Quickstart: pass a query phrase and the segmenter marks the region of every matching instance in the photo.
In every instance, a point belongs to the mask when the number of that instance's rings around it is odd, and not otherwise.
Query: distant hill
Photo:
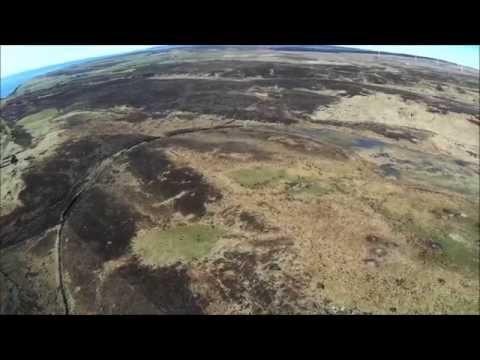
[[[249,49],[253,50],[258,49],[268,49],[276,51],[292,51],[334,53],[350,53],[390,55],[436,61],[444,64],[457,65],[451,62],[427,57],[417,56],[406,54],[375,51],[353,48],[330,45],[169,45],[168,47],[162,46],[152,46],[152,48],[130,52],[127,54],[144,53],[152,53],[167,52],[175,49],[196,50],[223,50],[227,47],[233,49],[237,48],[245,50]],[[1,79],[0,98],[4,98],[15,92],[16,89],[25,82],[35,77],[56,71],[74,65],[104,59],[108,59],[120,58],[126,54],[122,54],[108,55],[104,56],[84,59],[49,66],[23,72],[5,77]]]
[[[27,81],[36,77],[70,66],[93,60],[91,59],[80,59],[82,60],[77,60],[60,64],[57,64],[44,67],[15,74],[1,78],[0,94],[0,98],[4,98],[15,92],[18,87]]]
[[[335,53],[348,53],[371,54],[390,55],[410,58],[425,59],[423,60],[437,61],[444,64],[459,65],[448,61],[433,58],[400,53],[396,53],[381,51],[376,51],[347,47],[332,45],[180,45],[178,46],[171,46],[167,49],[163,48],[158,49],[154,48],[140,51],[151,51],[155,52],[160,51],[168,51],[175,48],[179,48],[195,50],[220,50],[226,47],[233,49],[237,48],[242,49],[268,49],[278,51],[293,51],[312,52]]]
[[[278,46],[271,46],[268,47],[274,50],[287,51],[308,51],[313,52],[336,53],[361,53],[370,54],[391,55],[411,58],[415,58],[436,61],[447,64],[458,65],[444,60],[442,60],[428,57],[418,56],[408,54],[369,50],[354,48],[340,46],[326,45],[280,45]]]

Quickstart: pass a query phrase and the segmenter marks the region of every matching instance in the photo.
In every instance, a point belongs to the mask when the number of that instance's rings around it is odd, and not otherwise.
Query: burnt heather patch
[[[271,122],[293,122],[293,117],[289,120],[278,118],[278,114],[271,114],[263,108],[260,100],[248,95],[247,90],[253,86],[281,88],[283,93],[265,100],[269,105],[283,110],[312,112],[312,108],[337,101],[340,97],[295,92],[296,88],[315,90],[342,90],[344,96],[366,95],[372,91],[401,95],[406,100],[426,102],[433,111],[445,111],[464,112],[474,115],[479,111],[472,106],[443,98],[433,99],[404,90],[394,89],[386,86],[415,86],[420,79],[430,81],[435,84],[453,83],[474,89],[478,88],[478,82],[468,77],[446,75],[435,72],[398,68],[396,73],[380,66],[372,67],[353,65],[334,65],[320,64],[314,65],[279,63],[254,61],[215,60],[211,61],[168,63],[154,63],[135,66],[128,75],[120,73],[88,74],[90,70],[116,65],[119,61],[105,62],[77,68],[74,72],[83,71],[87,72],[86,76],[72,77],[68,81],[46,89],[42,89],[20,95],[6,101],[2,109],[2,116],[9,121],[15,121],[28,114],[52,107],[65,110],[82,109],[105,109],[121,104],[144,109],[145,114],[126,120],[137,121],[149,115],[164,115],[174,110],[179,110],[228,116],[239,119],[256,118]],[[189,75],[211,76],[209,79],[188,78]],[[167,75],[185,76],[178,79],[160,78]],[[257,106],[260,110],[244,112],[247,107]],[[54,74],[69,74],[74,70],[64,70]]]
[[[190,279],[187,273],[187,269],[180,264],[160,268],[153,270],[143,266],[134,261],[119,268],[106,279],[101,289],[102,297],[101,309],[103,313],[132,314],[202,314],[202,300],[190,290]]]
[[[68,218],[68,225],[83,241],[88,243],[93,252],[106,261],[117,258],[125,253],[128,247],[129,243],[135,232],[135,223],[139,216],[133,212],[128,205],[111,195],[95,187],[88,191],[88,193],[83,195],[82,201],[78,202]]]
[[[454,65],[407,61],[389,56],[290,54],[240,51],[204,51],[199,47],[194,51],[178,49],[159,57],[161,51],[129,54],[66,68],[24,85],[0,104],[9,138],[28,149],[44,127],[32,119],[16,123],[27,115],[57,109],[62,143],[52,150],[46,160],[31,148],[28,155],[4,159],[6,177],[20,171],[25,189],[15,188],[17,182],[6,182],[14,211],[0,218],[0,247],[4,252],[0,272],[2,287],[0,312],[42,312],[46,296],[67,314],[312,313],[330,313],[329,304],[359,303],[375,312],[462,312],[456,306],[477,305],[478,282],[462,276],[461,268],[450,268],[450,263],[475,265],[478,237],[477,209],[465,208],[463,201],[435,190],[444,183],[474,187],[478,181],[475,163],[477,138],[466,133],[446,145],[432,140],[446,159],[421,164],[425,151],[431,151],[430,133],[420,130],[429,116],[413,116],[416,106],[444,114],[454,112],[473,124],[478,124],[478,76],[468,69],[462,75]],[[385,94],[403,99],[401,116],[410,114],[410,128],[373,123],[352,123],[344,121],[308,123],[317,111],[351,97]],[[322,232],[319,240],[315,220],[330,221],[332,212],[348,207],[353,217],[362,213],[365,198],[373,211],[360,231],[346,229],[345,236],[355,237],[368,227],[363,256],[352,262],[345,248],[335,246],[336,230]],[[316,172],[341,186],[343,190],[317,201],[323,210],[309,222],[299,217],[310,212],[312,206],[289,196],[294,193],[300,199],[325,193],[325,188],[303,177],[285,184],[286,198],[266,189],[268,181],[287,176],[277,169],[286,168],[295,160],[306,174]],[[352,171],[350,165],[324,160],[353,160],[362,148],[382,151],[379,167]],[[380,148],[391,143],[354,135],[344,127],[374,132],[389,139],[410,141],[415,153],[395,147],[399,155]],[[237,160],[255,171],[240,173],[242,182],[266,184],[243,191],[221,177]],[[389,279],[401,279],[417,286],[422,303],[399,287],[392,298]],[[200,167],[207,174],[220,171],[218,182],[230,199],[209,207],[223,195],[199,172]],[[428,202],[454,210],[428,215],[418,207]],[[426,196],[412,205],[400,192],[411,187]],[[97,132],[125,132],[162,133],[160,137],[121,135],[97,136]],[[417,219],[419,223],[392,221],[393,234],[382,224],[395,218]],[[370,170],[399,179],[395,182],[377,175],[370,183]],[[408,183],[427,180],[432,184],[421,189]],[[398,267],[380,266],[397,255]],[[380,267],[364,271],[362,260]],[[351,118],[362,117],[361,109],[352,109]],[[37,286],[41,277],[48,278],[48,286]],[[394,300],[395,308],[378,299]],[[215,222],[225,224],[225,229],[213,228]],[[418,180],[408,175],[420,169]],[[430,218],[438,220],[434,227],[427,224]],[[257,206],[270,209],[260,214]],[[29,167],[21,170],[26,159]],[[479,312],[471,306],[468,312]],[[272,171],[269,160],[276,164]]]
[[[141,180],[143,187],[148,193],[153,194],[158,200],[165,200],[170,198],[177,197],[174,201],[174,208],[183,215],[193,214],[197,216],[203,216],[206,211],[205,204],[221,198],[221,194],[209,184],[204,177],[193,169],[188,167],[175,167],[161,150],[156,150],[145,147],[140,147],[128,153],[128,167],[131,172]]]
[[[96,165],[103,159],[126,147],[133,145],[146,137],[135,135],[113,135],[111,136],[94,136],[66,143],[53,155],[42,163],[21,175],[26,187],[20,192],[19,197],[23,205],[17,208],[11,213],[0,218],[0,246],[12,245],[38,235],[48,229],[58,224],[62,212],[71,201],[81,182],[88,174],[90,169]]]
[[[265,248],[261,253],[240,250],[226,251],[223,256],[203,264],[207,272],[204,280],[212,292],[217,294],[224,303],[252,314],[286,314],[299,313],[313,309],[314,304],[302,303],[301,296],[301,288],[306,285],[304,278],[295,279],[282,271],[281,258],[284,247]]]
[[[245,142],[228,140],[217,142],[208,142],[210,141],[191,137],[177,137],[165,140],[163,144],[170,146],[176,146],[202,153],[208,153],[214,151],[219,154],[229,155],[232,154],[241,154],[250,155],[255,160],[269,160],[271,155],[255,146]],[[241,136],[241,134],[230,130],[228,138],[232,137],[236,135]]]
[[[396,140],[406,140],[415,143],[422,141],[433,135],[433,133],[429,131],[406,127],[399,127],[389,126],[374,122],[352,122],[333,120],[316,120],[313,122],[339,127],[343,127],[361,130],[368,130],[388,138]]]

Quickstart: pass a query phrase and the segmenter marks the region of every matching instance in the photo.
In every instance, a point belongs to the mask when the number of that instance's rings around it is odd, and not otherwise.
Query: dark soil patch
[[[70,187],[69,177],[61,173],[36,173],[29,173],[24,176],[25,188],[20,192],[19,197],[23,205],[6,216],[0,217],[0,246],[10,245],[38,235],[57,224],[68,194]]]
[[[174,204],[175,210],[180,211],[183,215],[194,214],[198,216],[203,216],[206,211],[205,205],[207,202],[216,200],[221,198],[221,194],[216,191],[213,187],[206,182],[202,175],[198,174],[192,168],[180,168],[170,171],[165,180],[160,182],[163,191],[168,197],[178,195],[182,191],[187,191],[189,194],[178,199],[176,199]]]
[[[478,115],[478,107],[451,99],[447,99],[442,97],[431,97],[424,95],[420,95],[410,91],[372,85],[365,84],[361,86],[366,90],[373,92],[395,95],[399,95],[405,101],[410,101],[427,105],[429,112],[446,114],[449,112],[461,113],[476,116]]]
[[[265,226],[264,222],[260,220],[254,215],[243,210],[240,214],[240,219],[244,225],[244,229],[248,231],[252,231],[261,232],[265,230]]]
[[[54,250],[55,242],[57,233],[55,232],[57,231],[50,231],[49,233],[44,236],[32,247],[31,252],[35,255],[41,257],[47,256],[50,252]]]
[[[7,294],[2,294],[3,299],[6,299],[5,303],[2,303],[0,308],[3,314],[28,315],[36,315],[41,314],[44,309],[40,303],[40,297],[32,288],[32,280],[26,277],[22,281],[21,285],[11,278],[8,274],[3,271],[0,271],[0,281],[2,284],[2,288]]]
[[[477,115],[477,118],[473,117],[473,116],[469,118],[467,118],[467,122],[468,121],[476,125],[480,126],[480,115]]]
[[[343,96],[366,95],[373,91],[400,95],[406,100],[426,102],[433,109],[438,109],[443,105],[449,111],[474,113],[478,111],[465,104],[440,98],[433,99],[396,89],[391,89],[362,83],[365,77],[375,83],[403,85],[416,81],[404,74],[400,75],[366,67],[321,65],[313,66],[261,62],[221,61],[168,64],[151,64],[140,67],[127,78],[109,74],[78,78],[53,88],[41,90],[19,96],[7,102],[1,114],[8,120],[13,121],[35,111],[53,107],[68,111],[76,109],[105,109],[121,104],[143,109],[143,112],[125,118],[126,121],[142,121],[146,116],[157,115],[165,115],[173,111],[183,110],[189,112],[220,115],[236,119],[254,119],[260,121],[288,123],[296,122],[296,118],[290,114],[295,111],[310,113],[320,106],[326,106],[337,101]],[[180,74],[213,74],[223,77],[243,78],[261,76],[261,80],[237,81],[206,79],[179,79],[159,80],[147,78],[152,75]],[[278,87],[282,91],[273,93],[267,99],[260,99],[247,93],[252,86],[265,87]],[[327,89],[345,91],[342,96],[330,96],[296,90],[298,88],[317,90]],[[257,110],[245,110],[248,106]]]
[[[449,73],[440,71],[433,71],[425,69],[420,70],[417,68],[402,68],[403,77],[408,78],[411,83],[416,83],[422,80],[425,81],[429,81],[433,83],[442,84],[449,84],[456,85],[457,87],[461,86],[469,88],[478,90],[479,83],[478,78],[470,75],[454,74]]]
[[[264,240],[254,240],[253,243],[255,246],[266,247],[283,247],[292,246],[295,242],[290,238],[282,236],[281,236],[270,239]],[[273,260],[272,259],[267,257],[271,255],[269,254],[268,254],[268,256],[262,255],[260,256],[260,260],[261,262]]]
[[[19,197],[23,205],[8,215],[0,218],[0,246],[17,243],[39,235],[48,229],[58,224],[62,213],[74,194],[80,181],[87,176],[89,170],[105,158],[125,147],[130,146],[146,138],[138,135],[116,135],[112,136],[93,136],[68,143],[56,151],[57,153],[22,176],[26,188],[20,192]]]
[[[365,264],[374,267],[379,267],[380,265],[379,260],[378,260],[374,258],[365,258],[363,261]]]
[[[157,75],[180,74],[208,74],[212,76],[216,75],[222,77],[241,79],[248,77],[277,78],[307,78],[315,75],[316,69],[312,67],[292,64],[263,62],[259,61],[216,60],[212,61],[184,62],[165,64],[151,64],[141,67],[136,70],[135,75],[142,74],[142,75],[155,73]]]
[[[32,142],[32,137],[29,132],[24,129],[21,125],[16,125],[12,127],[11,131],[11,135],[14,142],[19,145],[23,147],[27,147],[31,146]]]
[[[75,313],[97,313],[97,288],[99,285],[99,279],[98,272],[102,269],[104,262],[100,254],[95,253],[96,248],[92,248],[91,243],[80,238],[67,222],[63,230],[63,251],[62,251],[64,279],[68,278],[68,282],[64,282],[64,287],[68,287],[68,291],[75,300],[75,305],[73,311]]]
[[[89,136],[67,143],[57,150],[57,153],[45,162],[42,166],[42,170],[46,172],[61,172],[70,176],[72,184],[76,182],[87,174],[89,169],[95,166],[102,160],[125,148],[129,147],[144,140],[148,140],[150,137],[132,134],[122,134],[120,135]]]
[[[438,253],[442,253],[444,249],[443,250],[443,246],[438,242],[429,240],[424,243],[428,250]]]
[[[190,279],[185,268],[178,266],[165,267],[153,270],[133,262],[119,268],[107,278],[102,287],[102,299],[101,310],[105,313],[130,314],[203,314],[201,299],[190,290]]]
[[[460,166],[463,167],[467,166],[469,163],[465,161],[457,159],[458,160],[454,160],[455,163]]]
[[[222,257],[213,261],[208,268],[209,285],[213,291],[217,293],[224,303],[239,305],[243,308],[249,308],[252,313],[270,313],[276,314],[291,313],[300,307],[298,301],[301,297],[299,290],[299,284],[304,284],[302,279],[295,279],[283,273],[281,268],[277,262],[279,254],[279,249],[269,249],[261,254],[245,251],[226,251]]]
[[[24,176],[25,188],[20,192],[19,197],[23,203],[33,207],[37,207],[42,206],[47,208],[63,200],[67,196],[70,189],[70,180],[68,175],[61,173],[54,173],[41,172],[37,173],[29,173]]]
[[[104,192],[95,186],[83,195],[71,212],[67,223],[82,241],[86,242],[95,254],[105,261],[114,259],[126,253],[130,239],[135,235],[135,223],[139,216],[130,209],[129,206],[113,196]]]
[[[323,90],[344,91],[343,95],[341,97],[349,98],[355,96],[364,96],[372,94],[372,91],[364,86],[364,84],[345,81],[325,80],[320,81],[321,86],[319,90]],[[340,99],[340,95],[339,97],[336,99]]]
[[[376,74],[366,74],[365,77],[369,83],[378,84],[387,84],[387,80],[380,76]]]
[[[169,161],[163,152],[149,149],[146,147],[140,147],[128,153],[130,171],[135,175],[140,178],[146,191],[153,194],[161,200],[165,200],[176,196],[183,192],[187,193],[174,201],[174,209],[185,215],[193,214],[197,216],[203,216],[206,212],[205,204],[210,201],[214,201],[221,198],[221,194],[210,185],[206,181],[204,177],[191,168],[187,167],[177,168]]]
[[[371,234],[370,234],[366,236],[366,241],[370,244],[374,246],[384,246],[388,248],[395,248],[399,246],[396,242],[381,238],[375,235]]]
[[[128,163],[129,170],[145,184],[148,184],[157,181],[161,174],[173,168],[173,164],[162,151],[150,148],[150,147],[143,146],[132,150],[127,153]]]
[[[133,112],[129,113],[121,118],[120,120],[134,123],[140,122],[145,120],[150,117],[149,116],[149,115],[143,112],[137,111],[139,112]]]
[[[103,79],[108,81],[91,84],[91,79],[77,79],[61,85],[54,96],[50,96],[52,89],[39,90],[31,94],[24,94],[6,103],[2,115],[9,121],[14,121],[33,112],[52,107],[64,109],[63,111],[108,109],[120,104],[143,109],[143,113],[124,118],[128,121],[140,121],[147,116],[162,116],[174,111],[183,111],[204,114],[212,114],[241,120],[250,119],[269,122],[292,123],[296,121],[291,112],[312,112],[320,105],[327,106],[338,98],[295,90],[292,87],[305,87],[308,80],[294,80],[284,77],[296,75],[294,66],[279,77],[287,81],[268,80],[236,81],[220,80],[180,79],[157,80],[140,77],[112,79],[105,75]],[[266,99],[260,99],[247,93],[250,88],[254,86],[286,86],[278,96],[272,96]],[[256,110],[244,110],[249,107]]]
[[[339,127],[343,127],[362,130],[368,130],[388,138],[396,140],[406,140],[415,143],[422,141],[433,135],[431,132],[407,127],[395,127],[373,122],[352,122],[332,120],[322,120],[314,122]]]
[[[337,160],[347,160],[349,157],[341,148],[334,145],[317,141],[304,137],[300,134],[296,134],[289,131],[277,131],[279,130],[272,131],[270,130],[264,131],[258,128],[253,130],[246,129],[242,129],[242,132],[247,133],[249,137],[270,141],[274,141],[280,143],[287,148],[305,154],[315,154],[320,156]],[[305,131],[305,135],[310,136],[310,130]],[[290,139],[294,142],[288,140]]]
[[[270,159],[270,155],[254,146],[244,142],[238,141],[210,142],[206,140],[182,137],[172,138],[168,139],[163,143],[171,146],[177,146],[203,153],[212,152],[214,151],[218,154],[223,154],[227,155],[234,154],[250,154],[254,160],[266,160]],[[237,138],[238,133],[233,131],[229,134],[221,134],[222,138],[227,136]]]
[[[84,115],[85,114],[74,114],[72,115],[67,117],[63,125],[62,126],[63,129],[69,129],[89,124],[92,120]]]
[[[426,170],[427,172],[435,174],[442,173],[442,169],[441,168],[432,166],[433,167],[429,167],[425,168],[425,172]]]
[[[469,150],[465,151],[471,156],[475,158],[478,158],[478,155],[475,153],[471,151],[467,151]]]
[[[414,163],[413,161],[404,159],[396,159],[396,162],[399,164],[404,164],[413,165]]]
[[[217,259],[214,263],[216,268],[212,270],[214,277],[221,281],[223,288],[219,288],[222,297],[224,301],[231,301],[241,303],[246,300],[245,296],[251,291],[250,286],[247,285],[257,283],[257,289],[259,289],[259,279],[255,272],[257,264],[257,260],[254,253],[244,252],[224,252],[224,259]],[[260,293],[260,298],[255,300],[267,306],[271,303],[271,296],[266,295],[262,290]],[[226,271],[236,274],[235,277],[225,276]]]
[[[383,175],[387,177],[394,177],[395,179],[399,179],[400,177],[400,173],[395,167],[393,164],[383,164],[379,166],[379,167]]]

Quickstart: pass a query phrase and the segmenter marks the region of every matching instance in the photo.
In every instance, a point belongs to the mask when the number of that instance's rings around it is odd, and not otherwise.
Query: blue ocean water
[[[4,98],[8,96],[15,91],[16,88],[26,82],[36,77],[58,70],[62,69],[69,66],[81,63],[88,60],[82,59],[84,60],[78,60],[61,64],[51,65],[49,66],[27,71],[21,73],[15,74],[5,77],[0,78],[0,98]]]
[[[0,77],[0,98],[4,98],[7,97],[14,92],[17,87],[34,78],[58,70],[63,69],[69,66],[110,58],[113,59],[116,57],[125,55],[126,53],[121,54],[107,55],[92,57],[68,62],[60,64],[51,65],[44,67],[4,77]],[[150,49],[128,52],[130,54],[153,51],[158,52],[167,52],[174,48],[183,47],[183,46],[154,46]]]

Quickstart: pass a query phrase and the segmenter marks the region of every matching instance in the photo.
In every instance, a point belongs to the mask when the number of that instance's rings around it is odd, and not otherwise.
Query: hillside
[[[0,102],[1,165],[0,207],[0,313],[69,314],[407,314],[479,314],[479,72],[434,60],[381,54],[231,47],[179,48],[155,49],[70,66],[33,79]]]

